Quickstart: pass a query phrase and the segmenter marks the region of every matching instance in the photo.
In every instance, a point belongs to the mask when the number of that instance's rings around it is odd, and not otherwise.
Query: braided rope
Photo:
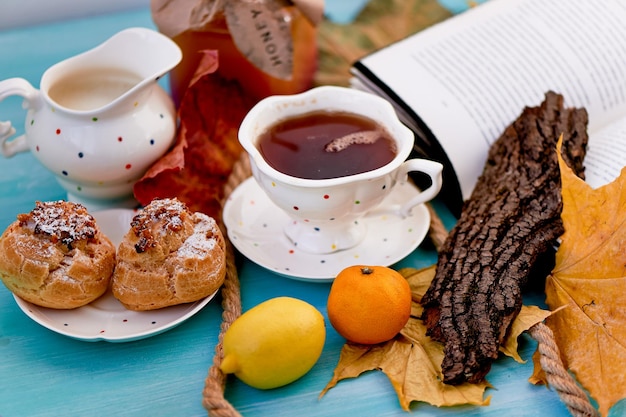
[[[223,337],[226,331],[234,321],[242,312],[239,280],[235,260],[235,253],[231,243],[227,240],[226,277],[221,291],[223,312],[221,325],[212,365],[205,380],[205,386],[203,390],[203,405],[211,417],[241,417],[240,413],[225,399],[226,377],[219,368],[223,358]],[[596,417],[600,414],[591,404],[588,397],[565,367],[563,363],[551,329],[543,323],[538,323],[529,329],[529,334],[538,344],[537,348],[540,354],[540,364],[545,373],[549,385],[554,387],[560,398],[574,417]],[[244,153],[234,166],[233,170],[224,188],[224,199],[228,197],[237,186],[251,175],[248,156]],[[429,235],[436,249],[440,250],[447,236],[447,231],[441,219],[431,205],[427,204],[431,219]]]
[[[221,291],[223,312],[221,325],[212,365],[205,380],[205,384],[202,394],[202,403],[209,416],[216,417],[240,417],[240,413],[225,399],[226,375],[219,369],[223,359],[223,338],[230,325],[242,314],[240,286],[236,263],[234,248],[226,236],[227,251],[226,256],[226,277]],[[251,175],[247,154],[243,153],[241,158],[236,162],[224,188],[224,199],[226,199],[238,185]],[[225,234],[225,228],[222,224],[222,229]]]
[[[538,342],[538,350],[540,354],[540,360],[541,366],[545,373],[550,386],[554,387],[561,399],[574,417],[594,417],[599,416],[599,412],[591,404],[586,394],[567,370],[562,362],[559,349],[555,341],[553,332],[548,326],[543,323],[538,323],[529,329],[529,335]]]
[[[426,204],[426,206],[430,215],[430,223],[429,236],[435,247],[438,252],[443,245],[446,239],[448,233],[446,228],[441,219],[433,208],[431,204]]]
[[[202,395],[203,395],[202,403],[210,416],[219,417],[240,417],[239,413],[225,398],[226,375],[220,370],[220,366],[223,359],[223,338],[225,333],[236,318],[241,315],[241,302],[239,281],[235,263],[235,252],[227,238],[227,247],[226,278],[221,291],[223,312],[221,325],[212,365],[209,369]]]

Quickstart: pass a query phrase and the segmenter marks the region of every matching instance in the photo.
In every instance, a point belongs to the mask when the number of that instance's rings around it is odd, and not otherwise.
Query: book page
[[[418,115],[444,149],[456,172],[464,199],[468,198],[482,170],[489,147],[520,114],[525,106],[534,107],[540,104],[548,90],[563,94],[566,107],[585,107],[589,113],[591,142],[595,131],[626,113],[626,18],[626,2],[615,0],[588,1],[584,0],[491,0],[481,5],[363,58],[359,63]],[[601,164],[612,164],[612,172],[619,171],[626,161],[626,150],[621,146],[622,154],[618,154],[616,145],[610,160],[596,153],[605,148],[590,145],[586,173],[589,183],[598,184],[611,178]],[[626,138],[624,134],[620,140],[624,143]]]
[[[584,162],[585,168],[586,182],[595,189],[613,181],[620,175],[621,170],[626,164],[626,117],[620,119],[598,131],[590,132],[590,137],[588,149]]]

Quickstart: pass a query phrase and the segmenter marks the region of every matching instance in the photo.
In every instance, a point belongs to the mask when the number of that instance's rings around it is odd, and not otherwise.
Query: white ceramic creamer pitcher
[[[26,110],[25,135],[11,138],[16,132],[9,121],[0,122],[0,140],[3,156],[8,157],[30,150],[41,163],[54,174],[68,194],[68,199],[82,203],[91,208],[101,208],[132,199],[132,187],[151,165],[168,150],[174,141],[176,128],[176,113],[172,100],[156,81],[180,62],[182,54],[177,45],[167,37],[153,30],[142,28],[130,28],[116,34],[95,48],[55,64],[43,73],[39,91],[23,78],[12,78],[0,82],[0,101],[11,95],[23,96]]]

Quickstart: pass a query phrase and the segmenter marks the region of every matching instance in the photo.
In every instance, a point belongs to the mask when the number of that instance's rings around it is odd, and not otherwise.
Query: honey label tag
[[[182,33],[189,30],[194,31],[203,31],[210,27],[213,20],[217,14],[221,13],[222,9],[222,0],[150,0],[152,18],[160,32],[171,38],[173,38]]]
[[[266,1],[232,0],[225,3],[224,10],[229,30],[234,42],[243,55],[254,65],[267,74],[279,79],[288,80],[292,77],[293,63],[293,41],[291,31],[291,19],[289,10],[285,8],[290,3],[285,1]]]

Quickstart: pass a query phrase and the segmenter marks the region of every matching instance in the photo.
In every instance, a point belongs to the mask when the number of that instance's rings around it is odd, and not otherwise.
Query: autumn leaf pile
[[[408,412],[411,401],[421,401],[437,406],[451,406],[464,404],[489,405],[489,397],[484,398],[485,390],[491,385],[486,381],[476,384],[466,383],[459,385],[450,385],[442,382],[441,362],[444,356],[443,345],[426,336],[426,326],[419,318],[422,314],[422,306],[418,303],[434,278],[435,266],[420,270],[408,268],[399,271],[408,281],[412,289],[413,299],[411,317],[408,323],[395,338],[385,343],[374,345],[362,345],[346,343],[342,349],[339,361],[331,380],[322,392],[321,396],[343,379],[354,378],[369,370],[380,370],[387,375],[397,395],[402,408]],[[500,351],[522,363],[517,351],[517,337],[535,324],[543,321],[550,313],[535,307],[524,306],[512,326],[510,336]]]
[[[565,365],[598,404],[600,415],[607,416],[611,406],[626,397],[626,256],[626,167],[616,181],[594,190],[570,170],[559,155],[562,182],[563,208],[562,217],[565,228],[556,256],[555,267],[546,280],[546,299],[550,311],[524,306],[512,326],[511,332],[501,349],[502,353],[522,363],[517,351],[517,336],[543,320],[553,331]],[[426,328],[421,320],[422,308],[419,302],[429,286],[436,270],[433,266],[423,270],[405,269],[400,271],[409,281],[413,295],[412,318],[396,337],[388,342],[376,345],[345,344],[332,378],[322,392],[320,397],[342,380],[356,377],[367,371],[380,370],[387,375],[404,410],[409,411],[411,401],[425,402],[439,407],[465,404],[489,405],[489,397],[485,398],[485,392],[490,386],[487,380],[477,384],[448,385],[442,382],[441,362],[443,357],[443,345],[426,337]],[[548,383],[545,379],[535,377],[541,374],[536,368],[532,383]],[[540,367],[536,359],[535,367]]]

